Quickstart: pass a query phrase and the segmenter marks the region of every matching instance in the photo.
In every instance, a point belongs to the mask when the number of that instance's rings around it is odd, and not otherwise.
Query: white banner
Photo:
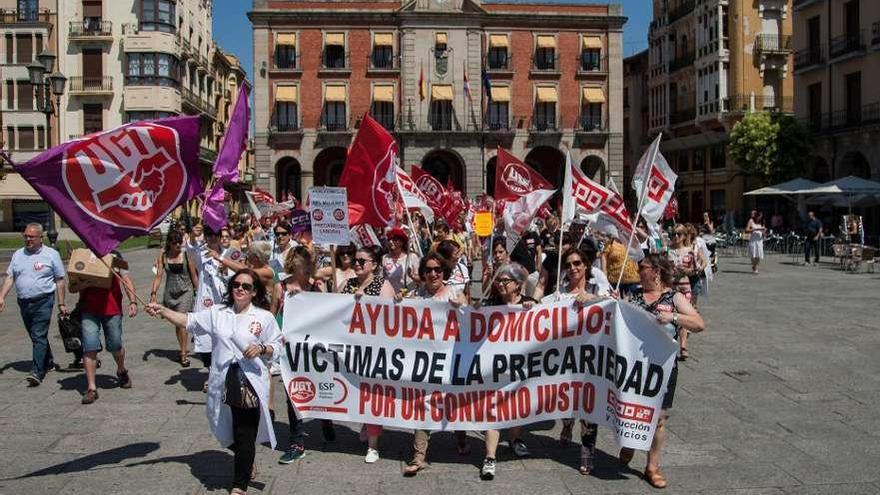
[[[332,245],[341,246],[348,246],[351,242],[349,231],[349,222],[346,189],[341,187],[314,187],[309,189],[309,211],[311,218],[311,229],[313,242],[320,246],[327,247]]]
[[[303,293],[288,295],[284,305],[285,352],[282,356],[282,375],[289,398],[302,416],[415,429],[442,430],[475,430],[500,429],[547,420],[570,418],[582,419],[612,428],[619,445],[645,450],[650,447],[678,347],[649,314],[632,305],[607,299],[579,308],[569,300],[534,307],[527,311],[519,307],[454,308],[447,303],[424,300],[407,300],[395,304],[392,300],[365,296],[356,301],[351,295]]]

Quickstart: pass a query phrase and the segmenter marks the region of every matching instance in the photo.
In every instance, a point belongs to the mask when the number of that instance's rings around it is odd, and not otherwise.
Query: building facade
[[[730,130],[746,114],[752,112],[793,112],[793,101],[791,0],[730,1],[726,0],[653,0],[654,13],[649,35],[649,134],[664,133],[661,150],[680,178],[677,191],[680,219],[698,221],[703,211],[713,211],[716,217],[733,213],[741,222],[744,208],[743,194],[749,186],[748,179],[727,155],[726,144]]]
[[[34,88],[30,81],[27,66],[37,60],[37,56],[45,50],[56,54],[57,16],[57,0],[0,0],[0,97],[0,148],[8,152],[13,160],[18,163],[26,161],[57,142],[57,119],[50,114],[48,119],[35,95]],[[6,176],[0,183],[0,231],[20,231],[29,222],[49,223],[50,208],[40,197],[35,190],[7,165],[2,163]]]
[[[880,78],[880,2],[865,0],[794,0],[793,11],[795,56],[793,69],[796,101],[795,106],[797,117],[811,127],[815,136],[814,154],[805,168],[805,176],[817,181],[823,182],[850,175],[880,181],[880,89],[874,85]]]
[[[648,49],[623,60],[623,81],[624,151],[623,184],[627,185],[631,183],[633,173],[643,152],[647,149],[652,140],[648,132],[649,126],[649,88],[648,84],[649,68],[649,58]],[[630,187],[625,187],[627,194],[631,191]]]
[[[566,150],[571,150],[572,160],[596,178],[621,177],[623,162],[622,76],[621,39],[624,20],[618,5],[485,3],[471,0],[448,0],[312,2],[255,0],[250,16],[254,31],[256,184],[280,198],[290,193],[301,198],[311,185],[336,185],[343,167],[347,150],[362,116],[368,112],[394,134],[400,145],[403,166],[418,164],[443,183],[450,182],[470,196],[493,189],[496,147],[510,149],[554,183],[561,183]]]

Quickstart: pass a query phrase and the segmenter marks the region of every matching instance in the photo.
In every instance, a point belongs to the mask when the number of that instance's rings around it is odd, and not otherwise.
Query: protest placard
[[[311,218],[311,230],[314,243],[321,246],[342,245],[350,244],[348,209],[346,189],[341,187],[314,187],[309,189],[309,211]]]

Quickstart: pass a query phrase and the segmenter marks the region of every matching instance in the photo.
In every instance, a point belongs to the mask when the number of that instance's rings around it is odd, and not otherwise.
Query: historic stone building
[[[339,180],[348,147],[363,115],[369,112],[396,136],[400,144],[402,165],[420,164],[443,183],[450,181],[470,196],[493,188],[496,146],[507,147],[557,184],[561,181],[566,149],[571,151],[572,160],[596,178],[621,177],[623,163],[622,72],[621,40],[624,18],[618,5],[511,3],[462,0],[370,1],[307,1],[255,0],[251,14],[254,41],[256,184],[281,198],[289,192],[300,198],[311,185],[333,185]]]
[[[747,179],[737,165],[727,157],[726,142],[733,125],[749,112],[793,112],[791,21],[791,0],[728,1],[724,0],[653,0],[654,14],[649,33],[649,132],[653,135],[663,131],[662,152],[681,178],[677,192],[680,216],[683,220],[699,220],[703,211],[709,210],[720,216],[724,213],[736,213],[742,220],[743,194],[748,187]]]

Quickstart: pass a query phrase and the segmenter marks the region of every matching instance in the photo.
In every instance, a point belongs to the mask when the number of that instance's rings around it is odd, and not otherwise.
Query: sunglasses
[[[362,266],[369,262],[373,262],[372,261],[371,259],[361,258],[355,258],[354,263],[354,264]]]
[[[497,283],[501,285],[506,285],[514,281],[513,279],[509,278],[500,278],[496,280],[496,284]]]
[[[251,292],[254,288],[254,284],[249,283],[234,281],[231,285],[233,289],[241,289],[247,292]]]
[[[686,234],[682,232],[674,232],[672,235],[674,237],[683,236]]]
[[[437,273],[439,274],[443,272],[443,268],[439,266],[426,266],[424,270],[425,273]]]
[[[584,263],[580,260],[575,260],[577,261],[568,262],[564,263],[563,268],[568,269],[572,267],[581,267]]]

